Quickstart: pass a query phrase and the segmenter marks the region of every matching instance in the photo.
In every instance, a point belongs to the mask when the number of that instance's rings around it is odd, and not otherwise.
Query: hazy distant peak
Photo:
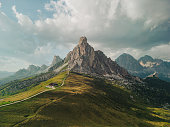
[[[153,62],[154,60],[151,56],[147,55],[146,55],[142,57],[138,60],[139,62],[142,61],[144,63],[149,62]]]
[[[128,70],[138,71],[143,70],[143,68],[135,58],[129,54],[125,53],[124,53],[118,57],[115,61],[122,67],[123,67]]]
[[[124,53],[121,55],[126,56],[133,56],[127,53]]]
[[[51,67],[58,63],[59,62],[63,60],[58,56],[55,55],[53,59],[51,66],[50,64]]]

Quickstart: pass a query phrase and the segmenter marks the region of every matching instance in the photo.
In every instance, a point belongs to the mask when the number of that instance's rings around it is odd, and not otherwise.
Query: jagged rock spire
[[[126,78],[132,78],[132,77],[126,70],[121,67],[115,62],[105,56],[105,54],[101,51],[94,51],[94,48],[90,46],[87,42],[87,38],[85,37],[81,37],[77,46],[69,53],[65,59],[65,63],[68,63],[68,66],[72,71],[76,72],[89,74],[94,75],[98,75],[107,77]]]
[[[55,55],[52,62],[51,66],[53,66],[59,62],[63,60],[58,56]]]
[[[82,36],[81,38],[80,36],[79,45],[86,43],[87,43],[87,38],[85,36]]]

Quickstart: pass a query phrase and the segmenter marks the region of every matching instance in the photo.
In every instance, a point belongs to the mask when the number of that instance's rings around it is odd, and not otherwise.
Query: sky
[[[30,64],[39,65],[45,64],[50,65],[54,55],[58,55],[63,59],[67,54],[78,42],[81,36],[86,36],[90,44],[97,50],[101,50],[109,57],[114,60],[123,53],[128,53],[132,55],[137,59],[144,55],[150,55],[155,58],[159,58],[165,60],[170,60],[170,5],[170,0],[0,0],[0,71],[7,71],[14,72],[19,69],[28,67]]]

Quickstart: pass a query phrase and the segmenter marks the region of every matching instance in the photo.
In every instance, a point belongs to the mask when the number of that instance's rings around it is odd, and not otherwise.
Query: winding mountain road
[[[34,97],[47,91],[53,90],[51,88],[50,90],[46,90],[38,93],[29,97],[22,100],[16,101],[12,103],[3,105],[0,106],[0,108],[3,107],[14,104],[21,102],[22,102],[29,99]]]

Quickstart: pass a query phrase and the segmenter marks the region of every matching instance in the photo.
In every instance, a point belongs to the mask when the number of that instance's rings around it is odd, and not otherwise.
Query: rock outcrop
[[[98,76],[102,76],[110,78],[123,79],[132,79],[132,77],[124,68],[120,67],[117,63],[113,61],[109,58],[107,58],[103,52],[99,50],[98,51],[94,51],[94,48],[90,46],[87,42],[87,38],[85,37],[81,37],[77,46],[70,52],[69,53],[65,59],[65,63],[68,62],[68,66],[72,71],[82,73]]]
[[[158,75],[157,71],[156,73],[155,71],[154,73],[146,77],[148,77],[159,78]]]

